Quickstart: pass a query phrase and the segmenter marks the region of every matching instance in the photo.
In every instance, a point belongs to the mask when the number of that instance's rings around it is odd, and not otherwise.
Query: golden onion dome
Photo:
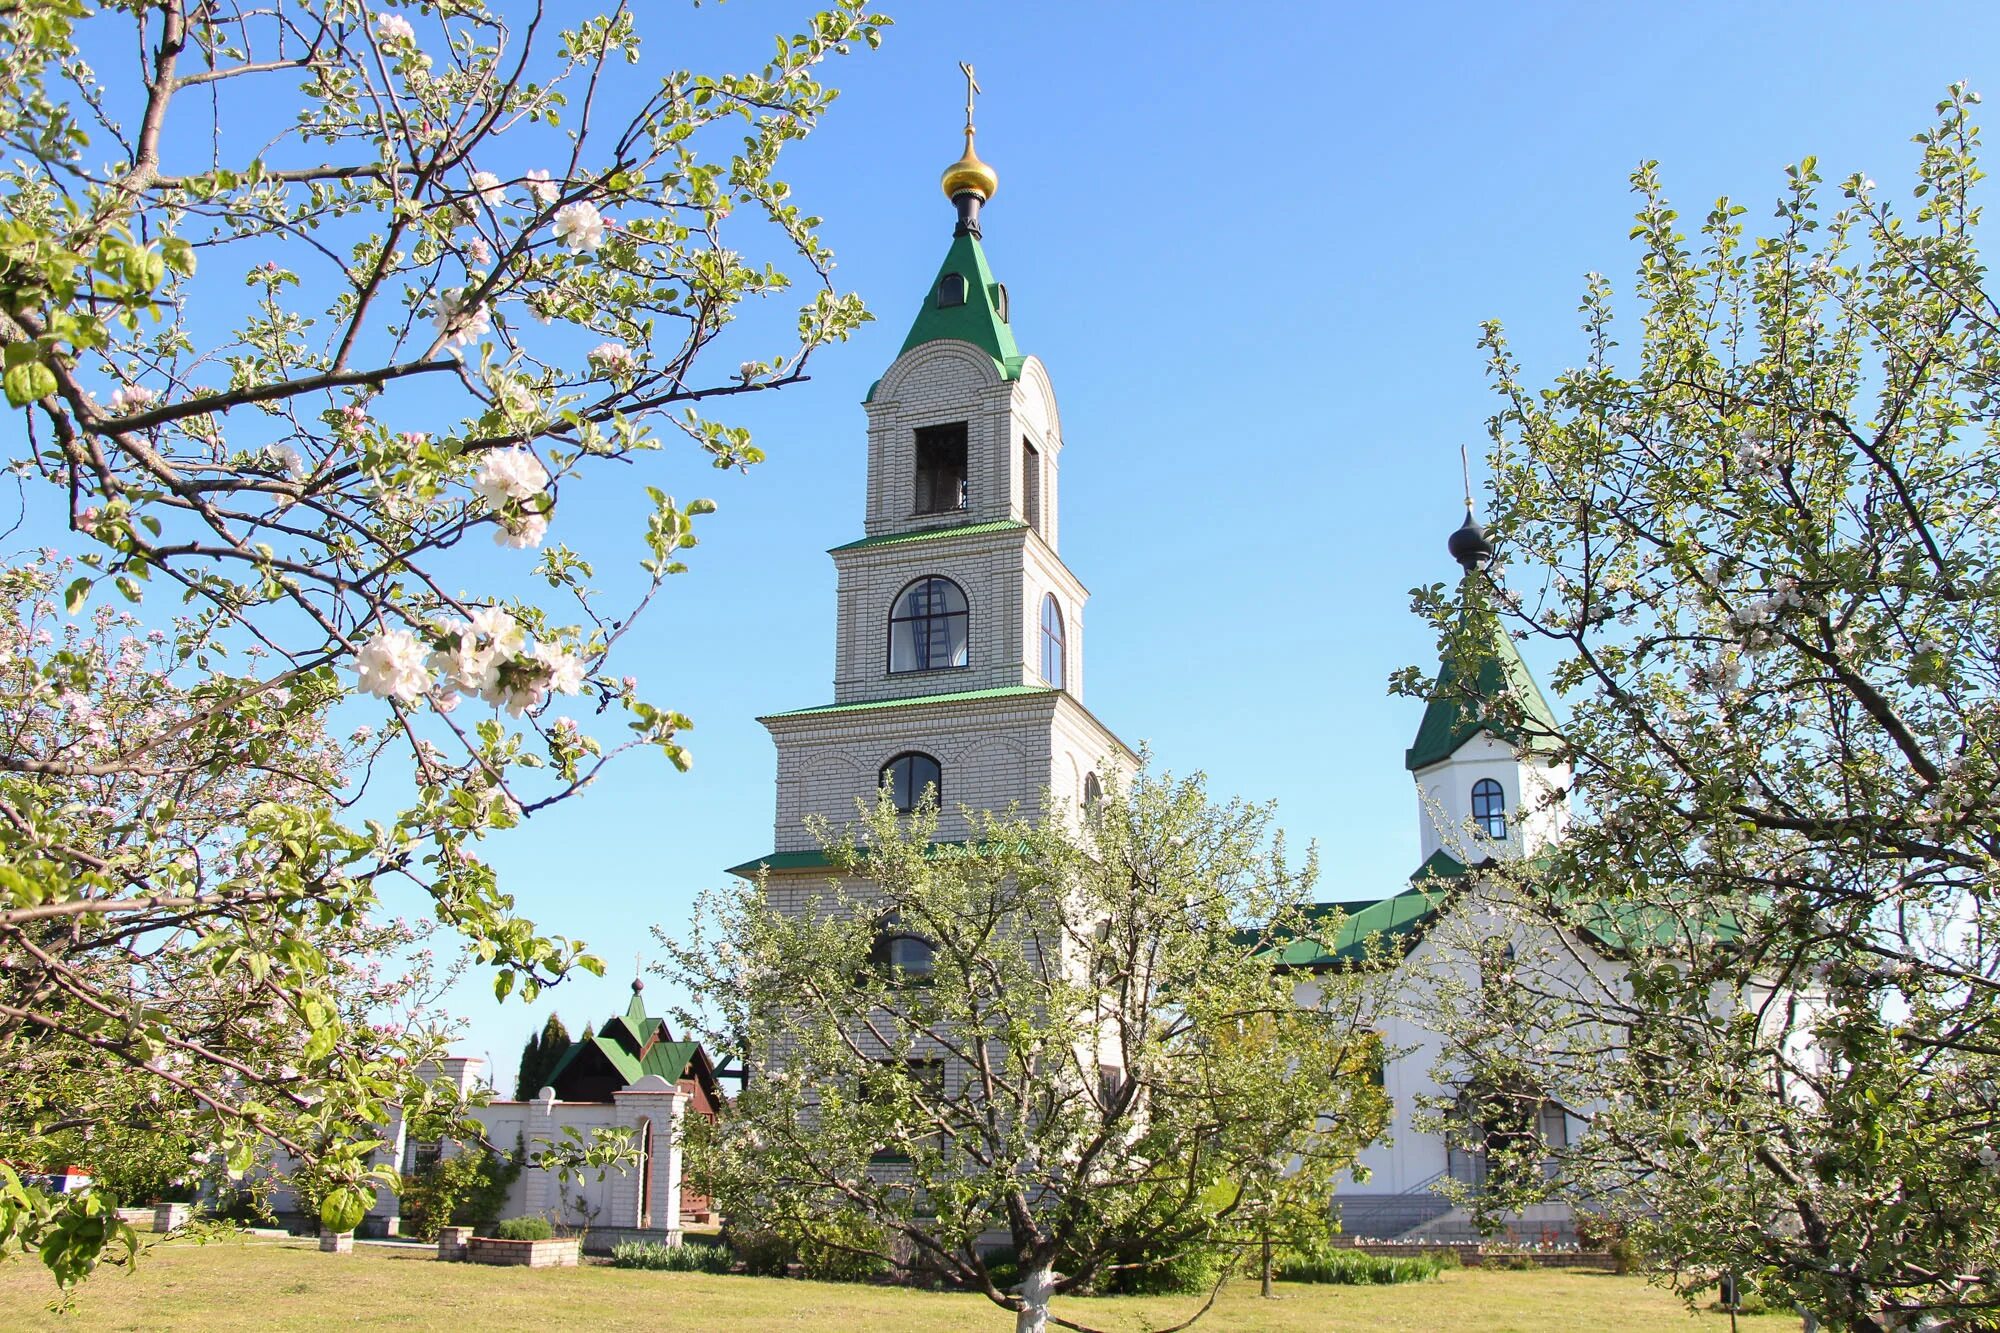
[[[962,156],[944,171],[942,178],[942,186],[947,199],[954,199],[960,194],[969,192],[978,195],[983,202],[990,201],[997,190],[998,174],[977,156],[974,147],[974,131],[969,125],[966,130],[966,145]]]

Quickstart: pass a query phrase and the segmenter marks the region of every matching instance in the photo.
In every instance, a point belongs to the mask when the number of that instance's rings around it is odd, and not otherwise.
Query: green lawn
[[[881,1328],[926,1333],[1011,1329],[1011,1318],[979,1297],[803,1281],[624,1271],[598,1266],[540,1271],[437,1263],[421,1251],[362,1246],[352,1255],[323,1255],[305,1241],[231,1240],[202,1245],[167,1243],[146,1255],[136,1273],[106,1272],[86,1283],[73,1315],[60,1319],[45,1310],[54,1288],[40,1268],[19,1258],[0,1268],[0,1328],[252,1330],[364,1325],[443,1329],[560,1327],[701,1330],[832,1329],[845,1333]],[[1198,1328],[1241,1333],[1328,1333],[1340,1330],[1488,1333],[1576,1330],[1580,1333],[1726,1333],[1726,1316],[1686,1314],[1673,1298],[1635,1278],[1556,1270],[1528,1272],[1466,1270],[1430,1282],[1391,1287],[1321,1287],[1280,1284],[1281,1300],[1260,1300],[1254,1283],[1234,1283]],[[1056,1311],[1098,1328],[1129,1333],[1174,1322],[1193,1306],[1187,1299],[1121,1298],[1057,1302]],[[1795,1318],[1741,1319],[1741,1328],[1766,1333],[1798,1328]]]

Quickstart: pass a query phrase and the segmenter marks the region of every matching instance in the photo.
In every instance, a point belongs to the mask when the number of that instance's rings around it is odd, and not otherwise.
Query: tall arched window
[[[878,922],[870,960],[877,972],[891,981],[929,982],[935,970],[935,944],[905,925],[897,912],[890,912]]]
[[[1094,809],[1102,800],[1102,787],[1097,774],[1093,771],[1085,775],[1082,790],[1082,798],[1087,809]]]
[[[1065,653],[1066,639],[1064,621],[1059,605],[1053,594],[1045,594],[1042,605],[1041,620],[1041,675],[1044,682],[1059,689],[1065,686]]]
[[[881,769],[879,786],[888,789],[896,809],[906,814],[915,810],[928,794],[941,808],[942,802],[941,767],[936,759],[920,752],[906,752],[893,757]]]
[[[1474,821],[1490,839],[1504,839],[1507,835],[1506,799],[1501,785],[1493,779],[1480,779],[1472,788],[1472,812]]]
[[[890,620],[890,672],[900,672],[969,666],[968,605],[963,591],[949,579],[928,576],[909,585],[897,596]]]

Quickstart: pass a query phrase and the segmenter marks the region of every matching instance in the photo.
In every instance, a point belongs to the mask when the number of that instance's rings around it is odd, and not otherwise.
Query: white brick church
[[[732,869],[747,879],[765,870],[774,900],[804,902],[826,881],[828,863],[806,822],[813,815],[843,825],[886,784],[904,810],[934,787],[943,813],[939,838],[966,837],[964,809],[1045,813],[1045,800],[1087,805],[1110,776],[1131,772],[1134,753],[1085,706],[1085,588],[1060,557],[1062,426],[1048,370],[1017,346],[1006,287],[994,278],[982,246],[980,215],[998,180],[973,152],[969,127],[965,155],[944,177],[958,215],[950,246],[897,357],[869,391],[866,508],[861,537],[831,550],[838,576],[833,699],[762,718],[777,746],[777,794],[773,849]],[[1403,892],[1342,906],[1348,922],[1339,939],[1301,942],[1286,958],[1299,968],[1301,1000],[1314,999],[1316,969],[1336,966],[1371,934],[1385,934],[1408,952],[1388,985],[1410,991],[1444,945],[1428,928],[1443,914],[1478,913],[1477,892],[1464,893],[1467,860],[1530,855],[1565,833],[1564,769],[1533,746],[1520,747],[1452,704],[1432,704],[1406,759],[1419,791],[1418,874]],[[1446,1175],[1477,1183],[1477,1157],[1414,1125],[1420,1095],[1431,1094],[1438,1039],[1411,1018],[1389,1018],[1381,1035],[1392,1054],[1383,1075],[1396,1109],[1391,1137],[1364,1154],[1373,1176],[1366,1189],[1340,1192],[1351,1234],[1457,1236],[1466,1223],[1429,1188]],[[1510,687],[1554,727],[1546,701],[1504,635],[1481,677]],[[1552,1103],[1541,1111],[1539,1132],[1559,1146],[1581,1123]],[[1488,553],[1470,515],[1451,548],[1469,571]],[[1571,1235],[1566,1211],[1522,1222]]]

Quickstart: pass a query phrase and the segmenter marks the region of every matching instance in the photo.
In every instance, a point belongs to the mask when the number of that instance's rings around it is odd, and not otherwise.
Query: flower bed
[[[524,1266],[535,1268],[579,1265],[580,1241],[575,1237],[534,1240],[508,1240],[491,1237],[474,1237],[467,1242],[464,1257],[468,1262],[504,1266]]]

